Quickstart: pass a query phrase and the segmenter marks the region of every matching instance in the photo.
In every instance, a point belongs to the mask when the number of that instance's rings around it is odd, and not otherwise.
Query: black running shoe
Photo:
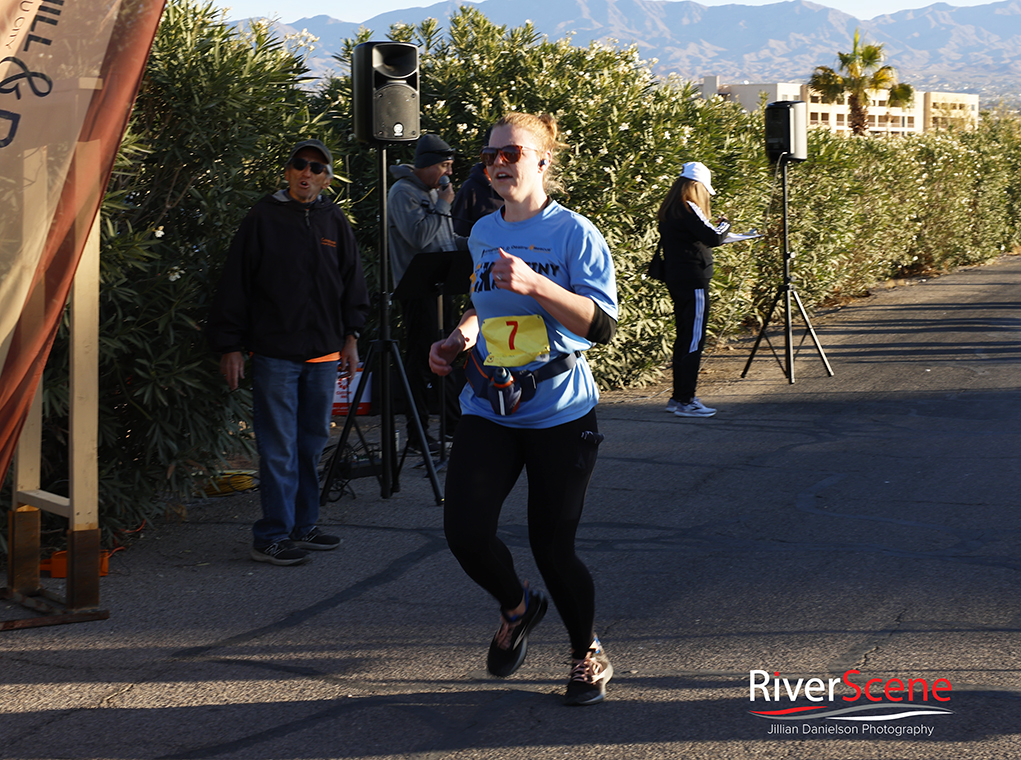
[[[504,615],[502,624],[490,646],[487,661],[487,669],[491,675],[502,678],[509,677],[523,664],[527,649],[527,638],[532,629],[542,620],[548,608],[548,598],[540,591],[533,591],[526,588],[526,610],[514,620],[509,620]]]
[[[571,673],[564,700],[564,705],[575,706],[597,704],[605,699],[606,684],[613,676],[613,667],[600,644],[597,637],[583,659],[572,659]]]
[[[298,548],[289,540],[277,541],[265,547],[253,547],[251,551],[251,557],[256,561],[269,563],[282,566],[304,564],[309,558],[308,552]]]
[[[318,527],[314,527],[302,536],[292,535],[291,540],[294,546],[300,549],[307,550],[322,551],[337,549],[342,541],[339,537],[326,534],[321,532]]]

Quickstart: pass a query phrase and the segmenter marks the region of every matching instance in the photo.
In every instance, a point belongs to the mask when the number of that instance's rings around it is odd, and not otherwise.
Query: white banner
[[[46,359],[89,228],[98,209],[162,11],[164,0],[0,0],[0,369],[0,478],[3,474]]]

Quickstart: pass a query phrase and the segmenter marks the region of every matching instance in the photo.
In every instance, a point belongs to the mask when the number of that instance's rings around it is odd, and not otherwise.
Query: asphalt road
[[[322,525],[343,537],[342,548],[299,568],[270,567],[247,558],[257,494],[189,504],[186,519],[157,526],[129,551],[115,554],[102,590],[108,621],[0,632],[0,757],[133,759],[480,758],[1015,758],[1021,755],[1021,601],[1021,497],[1021,256],[1006,256],[989,265],[893,288],[813,319],[835,374],[829,378],[811,341],[801,345],[792,386],[767,348],[760,349],[746,380],[739,377],[749,353],[749,340],[714,354],[706,363],[699,395],[720,414],[705,421],[665,415],[666,385],[606,394],[599,413],[604,440],[578,544],[598,583],[597,627],[617,672],[604,705],[568,709],[559,704],[567,673],[567,637],[554,610],[535,631],[525,666],[506,682],[485,676],[485,651],[498,623],[495,605],[465,577],[444,546],[441,513],[420,470],[405,467],[399,493],[383,501],[371,479],[352,481],[356,495],[328,505]],[[525,577],[540,582],[528,555],[521,483],[504,509],[503,530]],[[25,616],[21,609],[2,604],[0,619]],[[835,678],[833,701],[818,688]]]

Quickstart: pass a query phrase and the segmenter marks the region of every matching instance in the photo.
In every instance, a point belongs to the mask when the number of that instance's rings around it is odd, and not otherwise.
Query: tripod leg
[[[439,376],[437,387],[439,399],[439,434],[440,446],[439,457],[441,464],[446,462],[446,421],[447,417],[446,376]],[[441,292],[437,297],[437,340],[444,340],[444,307],[443,302],[444,296]]]
[[[783,293],[782,289],[777,291],[777,293],[775,297],[759,332],[748,360],[741,374],[742,378],[746,377],[748,372],[757,352],[761,342],[766,335],[766,331],[768,327],[779,301]]]
[[[827,371],[828,375],[832,377],[834,373],[827,358],[802,302],[796,291],[793,294],[807,329],[812,338],[821,359]]]
[[[795,384],[794,369],[793,339],[792,318],[792,306],[791,301],[792,289],[789,285],[785,290],[785,351],[786,367],[785,372],[790,384]]]
[[[380,375],[381,445],[381,460],[382,468],[381,491],[381,498],[389,498],[394,491],[398,490],[395,443],[395,427],[392,392],[392,379],[390,373],[390,355],[389,346],[394,342],[387,340],[381,351],[380,360]]]
[[[443,497],[439,486],[437,474],[426,441],[425,432],[420,421],[412,394],[411,389],[400,355],[396,341],[391,341],[390,345],[394,356],[394,363],[397,367],[409,408],[410,417],[414,426],[414,430],[422,444],[423,454],[423,461],[425,465],[432,485],[437,506],[442,505]]]
[[[355,417],[363,392],[368,384],[367,380],[372,361],[376,352],[376,341],[373,341],[363,363],[362,379],[351,402],[342,432],[324,475],[320,495],[320,507],[325,506],[335,477],[336,469],[352,427],[355,421]]]

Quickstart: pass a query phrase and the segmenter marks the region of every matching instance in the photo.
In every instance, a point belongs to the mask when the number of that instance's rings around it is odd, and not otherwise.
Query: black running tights
[[[517,608],[523,597],[523,586],[516,573],[510,550],[497,536],[498,520],[504,501],[524,468],[528,481],[528,535],[534,559],[549,592],[567,628],[573,652],[585,652],[593,641],[594,587],[590,573],[575,552],[575,536],[580,520],[586,491],[596,459],[598,442],[596,417],[594,409],[580,419],[547,429],[514,429],[470,414],[463,417],[456,431],[446,478],[444,525],[449,548],[470,577],[499,601],[501,609]]]

